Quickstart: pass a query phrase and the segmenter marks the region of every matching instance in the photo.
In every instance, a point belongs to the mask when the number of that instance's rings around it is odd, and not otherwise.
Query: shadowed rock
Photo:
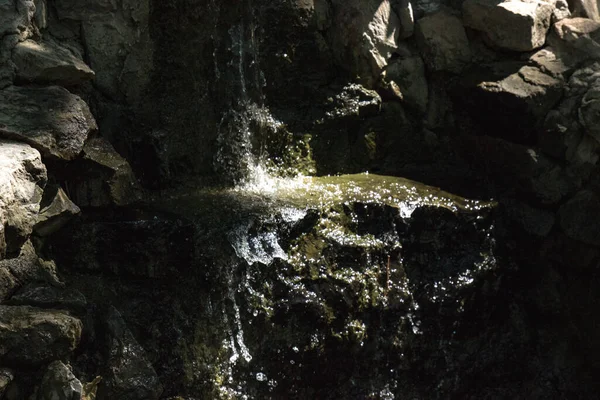
[[[70,51],[51,41],[39,42],[31,40],[27,40],[16,45],[13,51],[13,61],[17,67],[17,78],[23,81],[46,84],[56,84],[65,86],[76,85],[94,78],[95,74],[80,58],[76,56]]]
[[[0,306],[0,350],[0,362],[4,365],[37,366],[55,359],[66,357],[77,347],[80,339],[82,328],[82,322],[65,312],[57,310],[44,310],[27,306]]]
[[[55,86],[40,88],[19,87],[13,86],[0,92],[0,137],[10,138],[26,142],[40,151],[44,156],[72,161],[80,153],[89,134],[97,129],[96,123],[86,103],[79,97],[60,87]]]
[[[42,379],[37,395],[37,400],[76,400],[82,398],[83,389],[83,385],[75,376],[69,367],[60,361],[53,361],[48,367]]]
[[[74,216],[80,213],[80,209],[68,197],[62,188],[56,186],[45,190],[49,192],[50,202],[42,205],[38,219],[38,221],[34,227],[35,233],[40,236],[46,236],[60,229]]]

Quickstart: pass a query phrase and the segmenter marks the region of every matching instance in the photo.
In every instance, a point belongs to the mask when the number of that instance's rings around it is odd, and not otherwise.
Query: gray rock
[[[565,0],[557,0],[555,4],[555,8],[553,11],[552,16],[552,20],[551,18],[552,23],[555,23],[564,19],[569,18],[571,17],[571,13],[569,9],[569,5],[567,1]]]
[[[460,149],[465,157],[469,157],[475,161],[474,166],[486,173],[494,180],[498,191],[509,197],[518,197],[531,199],[531,206],[539,205],[546,206],[559,203],[579,188],[581,184],[581,179],[576,177],[570,170],[563,168],[552,160],[537,151],[526,146],[518,145],[504,140],[483,136],[478,137],[463,137],[460,142]]]
[[[22,248],[18,257],[7,259],[0,261],[0,302],[5,300],[17,289],[27,281],[39,278],[39,269],[38,258],[30,241],[28,241]]]
[[[566,235],[574,239],[590,245],[600,246],[600,224],[595,223],[596,218],[600,212],[600,196],[592,191],[588,190],[583,190],[579,192],[559,209],[558,216],[560,225]]]
[[[49,204],[42,204],[37,223],[33,228],[36,234],[40,236],[46,236],[60,229],[74,216],[80,213],[80,209],[68,197],[62,188],[55,186],[50,189],[46,188],[46,192],[49,192],[50,199],[51,199]]]
[[[530,205],[516,201],[507,201],[509,202],[504,202],[509,218],[522,228],[523,230],[532,235],[540,237],[544,237],[548,235],[555,223],[555,217],[553,212],[532,207]]]
[[[131,204],[140,200],[141,194],[141,188],[128,162],[118,154],[109,142],[102,138],[95,138],[88,141],[85,145],[82,159],[73,165],[78,171],[76,180],[69,182],[70,193],[75,203],[82,207],[98,207],[112,205],[122,206]]]
[[[98,398],[105,399],[136,400],[154,400],[159,398],[163,390],[155,371],[151,364],[147,359],[144,350],[135,339],[120,314],[115,308],[111,307],[105,318],[106,324],[106,335],[105,339],[107,356],[107,367],[102,375],[103,379],[98,388]]]
[[[13,142],[0,139],[0,224],[4,227],[0,232],[0,251],[0,260],[5,256],[5,252],[18,253],[21,246],[32,232],[33,227],[37,221],[39,206],[47,179],[45,166],[42,164],[39,152],[26,144]],[[2,104],[0,104],[0,119],[2,114]]]
[[[580,122],[584,128],[586,133],[591,136],[599,142],[600,142],[600,79],[597,84],[590,87],[583,97],[578,112]]]
[[[455,73],[459,73],[471,60],[472,56],[465,30],[459,18],[445,11],[440,11],[434,14],[429,15],[419,20],[416,25],[415,36],[420,49],[426,64],[432,71],[447,71]]]
[[[22,288],[11,297],[5,304],[12,305],[27,305],[42,308],[49,308],[66,309],[81,312],[85,310],[87,303],[86,298],[79,291],[56,287],[41,283],[32,283]]]
[[[416,55],[403,58],[399,58],[391,62],[386,69],[386,79],[397,84],[405,102],[423,113],[426,112],[428,100],[428,85],[426,77],[424,64],[420,56]]]
[[[392,0],[392,7],[394,11],[397,15],[400,21],[400,25],[401,29],[399,36],[400,39],[405,39],[413,35],[414,29],[414,14],[412,5],[410,0]]]
[[[81,337],[82,325],[80,320],[63,311],[57,310],[46,310],[25,306],[0,306],[0,359],[0,363],[4,365],[37,366],[56,359],[67,357],[77,346]]]
[[[13,371],[7,368],[0,368],[0,399],[1,399],[5,398],[3,396],[9,384],[13,381],[14,377]]]
[[[82,60],[67,49],[52,41],[37,42],[32,40],[27,40],[16,45],[13,51],[13,61],[17,67],[17,78],[23,81],[44,84],[55,84],[65,86],[77,85],[94,78],[95,74]]]
[[[34,22],[38,29],[46,29],[48,25],[48,21],[47,10],[48,9],[47,0],[34,0],[36,10],[34,16]]]
[[[597,0],[572,0],[571,2],[573,10],[573,15],[576,17],[583,17],[591,19],[600,22],[600,14]]]
[[[329,32],[330,46],[337,64],[359,78],[360,82],[367,87],[372,87],[387,64],[388,60],[398,47],[399,36],[402,29],[400,18],[393,12],[391,2],[387,0],[353,0],[349,1],[335,0],[332,4],[332,25]]]
[[[53,361],[48,367],[43,377],[39,388],[37,392],[37,400],[81,400],[83,392],[83,385],[75,376],[69,367],[60,361]]]
[[[530,51],[543,46],[546,40],[546,35],[550,26],[554,5],[543,1],[534,0],[529,2],[514,0],[499,2],[495,0],[466,0],[463,4],[463,19],[466,26],[482,32],[489,43],[502,49],[518,51]]]
[[[31,19],[33,18],[35,11],[34,1],[30,0],[0,0],[0,37],[7,35],[14,34],[18,35],[20,40],[23,40],[27,38],[32,34]]]
[[[564,19],[554,24],[552,32],[548,39],[558,47],[562,47],[573,53],[570,58],[579,60],[592,59],[600,59],[600,22],[585,18],[571,18]]]
[[[86,103],[79,97],[60,87],[55,86],[40,88],[18,87],[14,86],[0,91],[0,136],[26,142],[39,150],[44,156],[67,160],[71,160],[79,155],[89,134],[97,129],[96,123]]]

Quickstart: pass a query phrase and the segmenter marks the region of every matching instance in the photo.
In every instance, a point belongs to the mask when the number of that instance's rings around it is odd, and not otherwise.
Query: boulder
[[[551,18],[552,23],[555,23],[564,19],[569,18],[571,17],[571,13],[569,9],[569,5],[567,1],[565,0],[557,0],[555,4],[555,9],[553,10],[552,19]]]
[[[163,390],[152,364],[147,360],[144,349],[140,346],[131,333],[121,315],[115,308],[111,307],[104,318],[106,322],[104,339],[105,343],[106,369],[102,375],[103,379],[98,386],[98,398],[105,399],[136,400],[158,400]]]
[[[487,41],[492,45],[501,49],[517,51],[530,51],[543,46],[546,40],[546,35],[549,29],[554,8],[553,4],[544,1],[534,0],[530,2],[515,0],[500,2],[496,0],[466,0],[463,4],[463,18],[465,26],[482,32]]]
[[[27,40],[16,45],[13,51],[13,61],[17,67],[17,79],[27,82],[31,82],[41,84],[55,84],[65,86],[77,85],[86,81],[93,79],[95,74],[80,58],[69,50],[52,41],[37,42],[32,40]]]
[[[66,309],[78,312],[83,312],[87,304],[86,298],[78,291],[53,286],[43,283],[31,283],[17,291],[5,304],[12,305],[27,305],[42,308],[49,308]]]
[[[531,206],[542,209],[549,205],[558,204],[578,189],[583,182],[570,170],[561,166],[535,149],[503,140],[485,136],[475,136],[465,135],[458,140],[458,148],[466,159],[472,161],[472,167],[481,171],[495,182],[495,187],[499,195],[508,198],[521,198],[528,199]],[[546,230],[540,227],[534,229],[530,227],[526,228],[534,232],[539,228],[541,233]]]
[[[431,15],[429,15],[417,21],[415,34],[416,39],[426,64],[432,71],[447,71],[455,73],[459,73],[471,60],[471,52],[465,30],[459,18],[445,11],[440,11]]]
[[[399,36],[400,39],[405,39],[413,35],[414,29],[414,16],[413,7],[410,0],[392,0],[392,7],[394,11],[398,17],[400,21],[400,25],[401,29]]]
[[[600,212],[600,196],[596,193],[590,190],[582,190],[574,196],[559,209],[558,216],[560,226],[568,237],[590,245],[600,246],[600,225],[593,222],[595,218]]]
[[[14,374],[13,374],[12,370],[11,370],[7,368],[0,368],[0,398],[4,398],[3,396],[7,388],[14,378]]]
[[[349,1],[335,0],[332,5],[332,25],[329,32],[329,39],[334,58],[338,65],[349,72],[353,76],[359,77],[361,83],[368,87],[372,87],[387,64],[388,60],[397,48],[400,34],[403,30],[400,19],[393,10],[390,0],[353,0]]]
[[[538,208],[532,207],[528,204],[513,200],[509,200],[503,202],[508,218],[516,225],[529,234],[540,237],[544,237],[548,235],[555,223],[555,216],[552,212]]]
[[[428,100],[428,83],[425,74],[425,66],[420,56],[414,55],[393,60],[388,66],[386,70],[386,79],[396,83],[405,102],[422,113],[426,112]]]
[[[583,97],[578,112],[580,122],[584,128],[586,133],[592,137],[597,141],[600,142],[600,78],[594,85],[590,87]]]
[[[600,14],[597,0],[571,0],[570,2],[572,5],[573,15],[577,17],[583,17],[591,19],[600,22]]]
[[[86,56],[92,69],[96,71],[95,84],[105,95],[113,99],[125,100],[131,103],[141,100],[141,94],[149,82],[151,75],[153,49],[149,26],[150,10],[150,1],[127,0],[123,1],[103,0],[91,1],[83,3],[71,0],[58,0],[52,3],[61,22],[74,22],[81,26],[81,33],[86,49]]]
[[[4,365],[30,366],[38,366],[50,361],[66,357],[77,347],[81,336],[82,324],[80,320],[63,311],[57,310],[47,310],[26,306],[8,306],[0,305],[0,349],[0,363]]]
[[[4,36],[13,34],[18,36],[21,41],[29,37],[32,33],[31,19],[33,18],[35,11],[34,1],[30,0],[0,0],[0,38]]]
[[[79,155],[89,134],[97,129],[96,123],[86,103],[79,97],[60,87],[54,86],[41,88],[37,87],[18,87],[14,86],[0,91],[0,137],[10,138],[25,142],[38,149],[46,157],[71,160]]]
[[[31,233],[37,220],[43,189],[47,181],[46,168],[42,163],[40,153],[27,144],[13,142],[0,139],[0,226],[0,260],[4,257],[6,252],[11,253],[18,253],[21,246]],[[2,113],[0,104],[0,117]]]
[[[106,140],[102,138],[93,138],[86,143],[83,150],[83,157],[72,165],[71,175],[72,179],[68,178],[69,192],[74,202],[81,207],[98,207],[114,205],[119,206],[125,206],[139,201],[141,197],[141,188],[128,162],[116,152],[112,145]]]
[[[69,367],[60,361],[53,361],[47,368],[37,392],[37,400],[78,400],[82,399],[83,387],[82,383],[77,379]]]
[[[47,15],[48,9],[47,0],[34,0],[35,8],[35,13],[33,19],[37,28],[40,29],[46,29],[48,25],[48,19]]]
[[[56,186],[47,188],[43,196],[49,200],[46,202],[42,201],[41,208],[37,222],[33,229],[38,236],[46,236],[60,229],[74,216],[80,213],[80,209],[68,197],[62,188]]]
[[[38,259],[32,244],[28,241],[23,246],[18,257],[2,260],[0,262],[0,303],[10,297],[11,294],[29,280],[35,280],[40,277]]]
[[[558,48],[562,48],[572,53],[569,58],[572,60],[580,62],[587,59],[600,59],[600,22],[585,18],[569,18],[561,20],[554,24],[552,33],[549,37],[549,42]]]
[[[475,129],[488,135],[501,137],[519,143],[533,143],[536,130],[540,128],[547,114],[559,101],[563,93],[563,81],[543,72],[540,68],[521,62],[502,61],[475,67],[464,73],[462,78],[451,90],[455,105],[455,111],[459,111],[463,115],[467,115],[476,125]]]

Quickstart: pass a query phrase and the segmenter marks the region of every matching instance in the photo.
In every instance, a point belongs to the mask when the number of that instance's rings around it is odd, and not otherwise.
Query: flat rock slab
[[[0,363],[4,365],[37,366],[48,362],[52,360],[67,357],[77,346],[81,337],[82,325],[80,320],[63,311],[57,310],[45,310],[27,306],[0,306]]]
[[[42,163],[40,153],[29,145],[0,139],[0,260],[4,257],[5,253],[17,252],[30,234],[36,222],[43,191],[47,179],[45,167]]]
[[[23,81],[46,84],[56,84],[66,86],[76,85],[94,78],[95,74],[82,60],[67,49],[51,41],[42,42],[38,42],[31,40],[27,40],[16,45],[13,51],[13,61],[17,67],[17,79]]]
[[[25,142],[39,150],[44,156],[58,159],[71,160],[79,155],[89,134],[98,127],[87,105],[81,98],[58,86],[40,88],[12,86],[0,92],[0,136]]]

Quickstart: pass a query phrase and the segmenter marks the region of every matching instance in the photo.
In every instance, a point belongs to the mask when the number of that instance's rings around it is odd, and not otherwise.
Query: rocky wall
[[[600,367],[589,355],[600,351],[594,310],[599,303],[600,231],[595,219],[600,211],[598,103],[600,60],[600,21],[595,1],[430,1],[246,0],[242,1],[0,0],[0,297],[3,341],[11,344],[0,352],[0,398],[21,399],[35,386],[38,398],[97,394],[102,398],[159,398],[164,384],[155,343],[145,343],[149,356],[126,325],[139,323],[132,312],[124,319],[117,309],[88,310],[102,296],[90,285],[80,285],[94,301],[64,288],[65,276],[75,270],[72,260],[85,264],[83,282],[108,264],[110,279],[121,276],[159,277],[193,258],[189,247],[175,261],[168,256],[179,251],[175,237],[189,235],[190,227],[166,216],[147,229],[129,222],[142,218],[136,206],[150,190],[237,182],[244,179],[254,159],[263,159],[290,175],[296,172],[323,175],[366,171],[412,178],[467,196],[498,199],[501,212],[498,222],[503,251],[510,255],[514,268],[502,276],[509,306],[501,317],[511,328],[511,340],[520,340],[534,360],[528,366],[529,396],[585,397],[594,389],[592,378]],[[46,257],[53,235],[83,209],[90,221],[114,221],[88,233],[90,244],[110,244],[111,229],[125,221],[133,240],[121,242],[130,251],[114,257],[94,253],[65,259],[57,266]],[[457,384],[446,392],[465,398],[500,398],[508,392],[468,388]],[[91,384],[80,383],[68,365],[79,342],[103,363],[79,357],[77,372]],[[466,350],[475,366],[495,360],[489,353],[483,359]],[[30,334],[35,345],[24,353],[20,334]],[[131,360],[120,359],[123,345],[135,350]],[[455,369],[476,382],[475,368]],[[517,376],[495,376],[501,382],[520,382]],[[116,300],[125,293],[139,293],[126,286],[121,293],[106,297]],[[128,387],[126,382],[139,378],[146,386]],[[118,267],[117,260],[128,255],[133,261]],[[436,369],[422,361],[424,375]],[[103,384],[94,379],[98,370],[107,381]],[[501,359],[510,366],[523,360]],[[147,253],[146,244],[160,250]],[[144,259],[142,273],[135,268]]]

